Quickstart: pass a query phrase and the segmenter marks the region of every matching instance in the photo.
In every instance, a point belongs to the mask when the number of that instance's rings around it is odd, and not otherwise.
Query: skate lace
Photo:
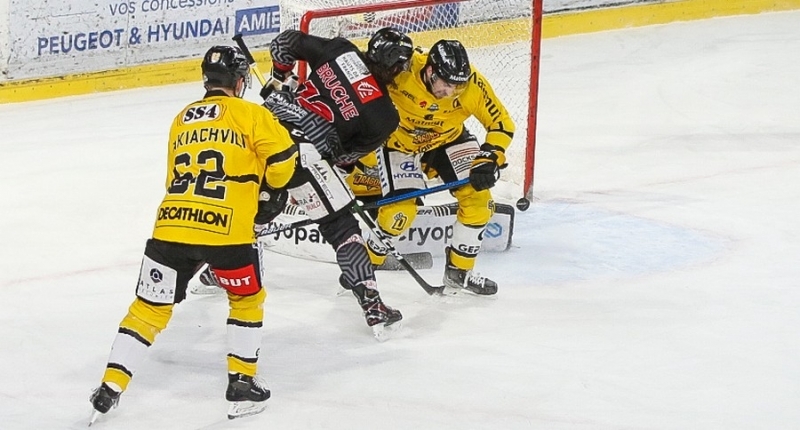
[[[255,376],[252,378],[253,384],[254,386],[262,390],[263,391],[265,391],[269,389],[266,383],[265,379],[259,376]]]
[[[479,272],[476,272],[471,270],[467,272],[465,280],[465,284],[470,284],[470,283],[479,285],[482,289],[484,287],[486,278],[482,276]]]

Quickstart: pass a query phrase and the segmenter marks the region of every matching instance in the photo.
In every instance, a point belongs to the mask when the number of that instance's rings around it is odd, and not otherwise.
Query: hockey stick
[[[270,74],[269,80],[264,76],[259,69],[257,64],[249,49],[242,38],[242,34],[237,34],[231,38],[235,41],[247,60],[252,72],[256,77],[262,86],[262,88],[268,86],[272,87],[274,89],[278,89],[285,82],[281,82]],[[294,85],[296,88],[296,81]]]
[[[246,45],[242,37],[242,34],[237,34],[231,38],[235,41],[247,60],[250,66],[251,70],[263,87],[267,85],[267,81],[264,76],[260,71],[256,62],[251,53],[249,49]]]
[[[443,286],[434,286],[425,281],[413,267],[393,245],[391,239],[380,229],[361,205],[357,204],[353,206],[353,211],[361,218],[371,231],[381,242],[402,266],[417,282],[425,291],[428,295],[441,295],[445,287]]]
[[[469,183],[469,177],[456,181],[439,185],[434,187],[412,191],[404,194],[381,199],[377,201],[363,205],[363,209],[372,209],[398,202],[435,193],[446,190],[459,187]]]
[[[267,236],[271,234],[279,233],[284,231],[302,227],[315,223],[317,222],[309,218],[286,224],[281,224],[270,222],[270,226],[259,231],[256,236],[257,238]]]
[[[407,260],[397,251],[388,235],[381,231],[365,210],[376,208],[393,203],[434,193],[465,185],[469,182],[468,178],[444,184],[428,189],[417,190],[398,196],[382,199],[368,205],[361,206],[357,201],[352,208],[353,212],[359,215],[364,222],[395,258],[429,295],[441,294],[445,286],[432,286],[424,280]],[[233,39],[242,51],[251,67],[251,69],[263,87],[268,83],[259,70],[256,63],[244,41],[241,34],[236,34]],[[312,219],[307,219],[273,228],[265,229],[258,233],[258,237],[282,231],[307,225],[313,223]]]
[[[424,196],[446,190],[459,187],[469,183],[469,179],[465,178],[457,181],[443,184],[430,188],[422,189],[387,198],[381,199],[371,203],[367,203],[360,206],[365,210],[370,209],[374,209],[401,201]],[[261,237],[304,226],[315,223],[315,221],[308,219],[305,219],[287,224],[276,224],[261,230],[256,237]]]

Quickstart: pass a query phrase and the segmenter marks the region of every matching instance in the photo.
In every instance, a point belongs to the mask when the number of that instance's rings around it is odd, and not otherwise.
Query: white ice
[[[96,429],[769,429],[800,429],[800,51],[800,12],[783,12],[606,32],[544,40],[535,193],[538,199],[529,211],[518,215],[512,251],[481,256],[478,269],[501,282],[497,297],[438,300],[427,296],[404,272],[378,274],[385,301],[405,312],[404,332],[384,344],[373,341],[353,297],[336,297],[336,266],[269,254],[268,297],[260,368],[274,393],[264,414],[228,423],[225,417],[225,299],[198,295],[179,306],[116,409],[95,424]],[[99,382],[117,326],[132,299],[141,253],[164,189],[166,134],[171,118],[184,104],[203,95],[199,83],[0,106],[2,168],[0,286],[0,429],[84,429],[90,412],[88,394]],[[421,274],[431,280],[440,280],[442,260]]]

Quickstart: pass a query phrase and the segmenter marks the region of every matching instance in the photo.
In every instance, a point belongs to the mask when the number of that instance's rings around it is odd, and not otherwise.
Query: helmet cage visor
[[[456,97],[462,94],[466,88],[468,81],[462,82],[454,82],[443,77],[441,77],[436,71],[434,66],[431,71],[430,79],[431,85],[435,84],[437,81],[441,81],[444,86],[453,90],[452,97]]]

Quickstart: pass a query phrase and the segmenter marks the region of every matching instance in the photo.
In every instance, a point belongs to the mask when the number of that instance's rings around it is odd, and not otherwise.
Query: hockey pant
[[[261,346],[261,331],[263,319],[263,304],[267,294],[261,283],[259,250],[251,244],[220,246],[189,245],[150,239],[146,245],[136,289],[136,297],[120,325],[113,344],[103,380],[125,390],[158,334],[165,329],[172,315],[174,305],[185,299],[188,282],[203,262],[209,263],[218,282],[227,292],[230,308],[227,326],[228,354],[228,371],[252,376],[256,375],[258,354]]]
[[[321,158],[313,146],[309,144],[300,144],[299,148],[300,154],[300,166],[287,186],[290,195],[312,220],[318,222],[320,232],[324,239],[331,244],[335,252],[337,262],[342,272],[342,278],[350,287],[362,284],[375,289],[375,276],[360,229],[358,221],[350,210],[356,199],[343,178],[342,172],[328,161]]]
[[[469,177],[469,171],[472,161],[479,151],[480,146],[474,136],[465,131],[457,140],[422,154],[408,154],[385,147],[360,160],[356,170],[347,179],[358,196],[375,196],[378,185],[382,197],[389,197],[425,188],[425,178],[439,177],[446,183]],[[469,184],[450,191],[458,203],[457,220],[453,227],[453,235],[449,252],[451,264],[461,269],[471,270],[479,253],[484,231],[494,212],[494,205],[490,190],[477,191]],[[399,236],[411,226],[416,216],[417,203],[413,198],[378,208],[376,222],[383,232],[393,237]],[[388,251],[374,235],[368,233],[367,243],[372,264],[383,265]]]

